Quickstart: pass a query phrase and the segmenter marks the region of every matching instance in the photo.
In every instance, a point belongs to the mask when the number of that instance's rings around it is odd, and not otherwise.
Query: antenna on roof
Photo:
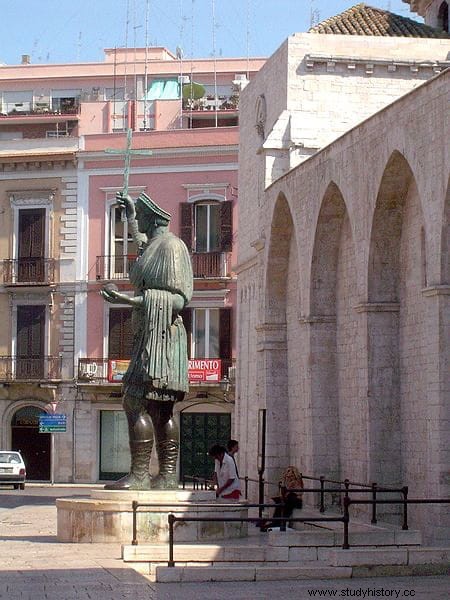
[[[311,28],[318,24],[320,21],[320,13],[319,9],[315,8],[315,0],[310,0],[310,26]]]
[[[146,0],[145,23],[145,54],[144,77],[144,107],[143,126],[143,130],[146,131],[147,129],[147,111],[148,107],[147,103],[148,85],[148,43],[149,13],[149,4],[150,0]]]
[[[77,62],[80,62],[81,60],[81,55],[82,37],[82,33],[80,30],[78,35],[77,50]]]
[[[217,81],[216,58],[216,31],[215,4],[215,0],[211,0],[212,16],[212,49],[214,65],[214,103],[215,123],[215,127],[218,127],[218,106]]]

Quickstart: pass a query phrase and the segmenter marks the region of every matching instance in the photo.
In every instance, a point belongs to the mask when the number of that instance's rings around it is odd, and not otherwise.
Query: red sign
[[[121,383],[123,376],[127,370],[130,360],[109,360],[108,369],[108,381],[114,383]]]
[[[217,383],[220,381],[221,373],[221,359],[191,359],[189,362],[188,372],[189,382],[193,383],[198,382],[208,382]]]

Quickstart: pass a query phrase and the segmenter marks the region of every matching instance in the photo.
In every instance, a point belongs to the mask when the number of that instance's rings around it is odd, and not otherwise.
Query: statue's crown
[[[168,223],[171,219],[171,215],[165,211],[154,202],[145,192],[141,192],[137,199],[139,201],[143,204],[146,209],[151,211],[154,214],[168,221]]]

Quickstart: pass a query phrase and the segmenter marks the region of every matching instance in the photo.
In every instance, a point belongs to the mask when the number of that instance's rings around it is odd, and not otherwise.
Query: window
[[[118,87],[114,88],[105,88],[105,100],[109,100],[114,101],[114,100],[121,101],[125,100],[125,89],[122,87]]]
[[[128,277],[130,264],[133,263],[137,254],[137,248],[131,234],[128,229],[128,222],[123,216],[123,211],[117,204],[113,204],[110,209],[110,224],[111,228],[110,239],[110,269],[109,278],[124,278]]]
[[[220,207],[219,203],[199,203],[195,205],[195,252],[212,252],[220,250]]]
[[[199,252],[231,252],[232,248],[232,239],[233,235],[232,226],[232,202],[228,201],[218,202],[205,200],[197,203],[181,203],[181,221],[180,236],[186,244],[190,251]]]
[[[18,228],[18,258],[17,279],[21,282],[43,282],[45,279],[45,224],[46,212],[45,208],[36,208],[32,209],[23,209],[19,210]]]
[[[187,308],[182,311],[183,321],[186,329],[188,341],[188,352],[189,358],[220,358],[224,360],[230,360],[232,355],[231,344],[231,308]]]
[[[193,358],[217,358],[219,355],[219,309],[194,309],[193,313],[192,342],[192,354]]]
[[[33,379],[38,379],[43,378],[44,372],[45,335],[46,309],[45,305],[18,305],[17,312],[16,356],[17,360],[16,367],[16,374],[18,378]]]
[[[53,90],[51,94],[51,98],[52,110],[60,112],[64,114],[72,114],[77,112],[81,93],[80,90]]]
[[[119,308],[110,308],[109,313],[109,326],[108,349],[108,359],[130,359],[132,348],[132,311],[131,307],[121,307]]]
[[[5,91],[3,94],[2,113],[7,114],[11,114],[28,112],[31,110],[33,98],[33,91]]]

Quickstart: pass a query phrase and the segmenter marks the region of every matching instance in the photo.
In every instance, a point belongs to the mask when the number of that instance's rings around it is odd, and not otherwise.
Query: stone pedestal
[[[130,544],[133,538],[132,523],[133,514],[132,501],[153,505],[137,509],[137,537],[138,543],[168,542],[168,525],[167,514],[172,513],[177,516],[206,517],[248,517],[248,509],[240,505],[230,506],[230,502],[216,500],[214,491],[160,490],[140,492],[136,491],[92,490],[90,498],[80,499],[57,499],[57,540],[63,542],[81,543],[116,542]],[[243,537],[247,535],[248,523],[230,522],[176,522],[173,530],[176,542],[204,541]]]

